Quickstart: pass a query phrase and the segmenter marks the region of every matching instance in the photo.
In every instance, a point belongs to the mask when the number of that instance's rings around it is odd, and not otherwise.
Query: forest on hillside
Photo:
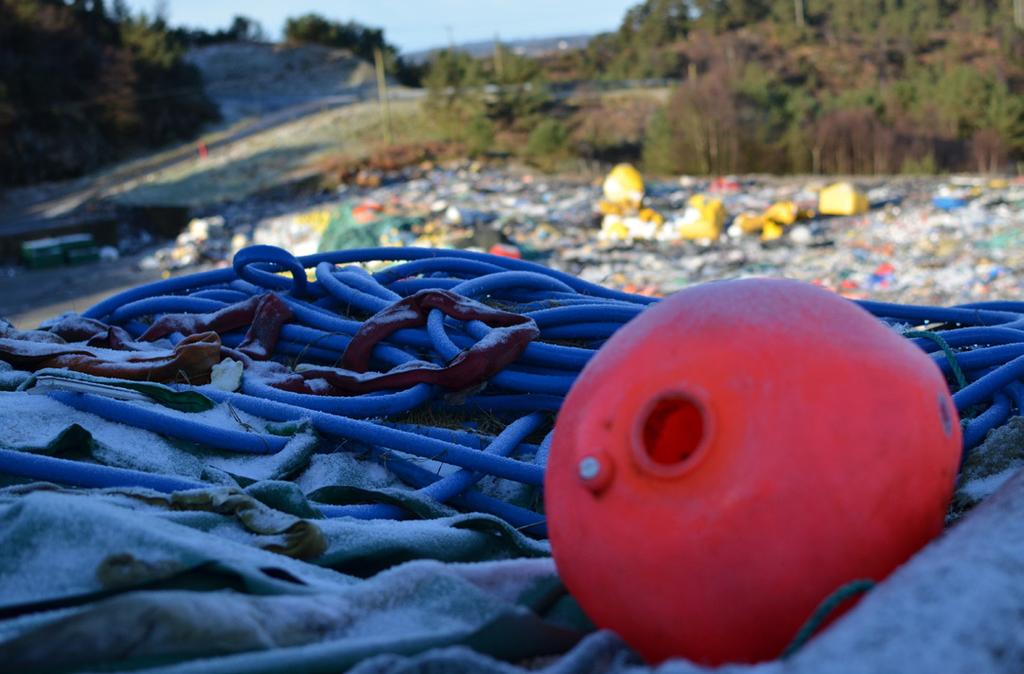
[[[878,174],[960,171],[1019,171],[1024,157],[1024,8],[1021,0],[647,0],[629,9],[618,30],[595,37],[585,49],[560,53],[529,64],[499,49],[492,58],[476,62],[459,52],[441,52],[424,80],[432,92],[430,106],[471,149],[506,137],[508,148],[534,146],[536,157],[551,153],[588,158],[642,159],[646,170],[661,173],[719,174],[744,172]],[[668,104],[643,106],[617,125],[608,121],[620,112],[614,108],[573,109],[537,94],[547,83],[652,80],[672,86]],[[485,94],[488,83],[504,84],[502,95]],[[644,117],[638,133],[636,116]],[[518,96],[529,85],[530,96]]]
[[[120,0],[107,7],[103,0],[0,0],[0,184],[20,184],[75,176],[142,149],[154,148],[192,137],[204,123],[218,118],[217,110],[206,97],[198,70],[184,62],[185,44],[160,18],[131,14]]]
[[[1024,170],[1024,0],[644,0],[627,11],[618,29],[594,37],[586,47],[528,59],[501,45],[483,59],[453,49],[438,51],[428,63],[417,65],[403,59],[381,29],[309,14],[288,19],[283,28],[284,42],[292,46],[314,43],[347,50],[368,61],[380,52],[389,75],[399,83],[427,88],[424,114],[439,136],[470,155],[515,155],[549,171],[576,162],[638,161],[653,174],[720,174],[745,172],[875,174]],[[169,27],[164,17],[130,13],[119,0],[0,0],[0,186],[76,176],[121,158],[191,138],[217,116],[198,71],[183,59],[189,47],[234,40],[265,41],[267,32],[256,21],[238,16],[225,30],[211,31]],[[559,87],[598,91],[610,85],[637,87],[639,93],[614,97],[557,95]],[[668,101],[639,92],[651,83],[669,88]]]

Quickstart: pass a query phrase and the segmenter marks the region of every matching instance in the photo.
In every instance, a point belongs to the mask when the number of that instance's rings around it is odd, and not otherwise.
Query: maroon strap
[[[250,326],[246,334],[243,342],[239,345],[238,350],[256,360],[268,360],[273,353],[283,325],[293,317],[293,313],[286,303],[275,294],[268,293],[261,296],[258,303]]]
[[[207,332],[186,337],[174,349],[128,352],[114,356],[73,345],[51,344],[4,338],[0,340],[0,359],[19,369],[34,371],[45,368],[63,368],[100,376],[134,380],[201,384],[209,382],[211,368],[220,361],[220,339],[216,333]]]
[[[256,360],[267,360],[272,353],[277,342],[282,325],[293,317],[292,311],[282,299],[273,293],[266,293],[225,307],[215,312],[204,314],[167,314],[156,320],[139,339],[149,341],[161,338],[175,332],[188,335],[211,331],[221,334],[249,325],[244,341],[237,349]]]
[[[424,289],[396,302],[368,319],[354,335],[341,360],[341,367],[357,372],[366,372],[373,348],[381,341],[400,329],[422,326],[426,324],[429,313],[432,309],[439,309],[448,316],[461,320],[479,320],[492,327],[504,327],[533,324],[533,320],[521,315],[499,310],[470,299],[445,290]]]
[[[422,290],[391,305],[368,319],[353,337],[341,360],[341,368],[315,368],[295,374],[282,366],[270,385],[280,389],[318,395],[353,395],[389,389],[403,389],[420,383],[435,384],[451,390],[464,390],[483,383],[516,360],[540,331],[532,318],[499,310],[445,290]],[[49,366],[64,366],[83,371],[129,378],[148,370],[150,378],[161,382],[179,377],[170,368],[187,364],[181,373],[184,380],[209,379],[209,368],[219,360],[214,354],[220,347],[218,334],[250,326],[238,351],[255,360],[267,360],[274,351],[282,326],[294,316],[289,306],[275,293],[266,293],[207,314],[169,314],[158,318],[139,340],[155,340],[175,332],[187,335],[170,356],[150,358],[141,355],[115,363],[105,363],[88,350],[78,346],[51,344],[29,346],[16,340],[0,340],[0,356],[15,365],[33,369]],[[424,326],[433,308],[461,321],[478,320],[493,328],[483,339],[460,353],[443,367],[425,363],[404,364],[384,373],[367,373],[374,347],[400,329]],[[123,331],[97,322],[81,321],[57,331],[71,337],[85,338],[118,349],[125,348]]]
[[[119,350],[133,350],[131,344],[133,340],[126,330],[116,326],[110,326],[98,320],[75,315],[67,315],[48,327],[47,331],[60,337],[67,342],[86,342],[88,346],[114,349]]]
[[[341,360],[342,369],[326,368],[306,369],[299,375],[293,375],[270,384],[278,388],[301,393],[325,395],[352,395],[388,389],[402,389],[421,383],[435,384],[451,390],[464,390],[484,382],[517,359],[529,343],[539,335],[539,330],[533,320],[525,316],[496,309],[444,290],[422,290],[387,307],[366,321],[352,339]],[[399,329],[424,326],[432,309],[439,309],[448,316],[461,320],[480,320],[494,329],[473,346],[461,352],[444,367],[424,365],[399,366],[386,373],[366,373],[373,347]]]

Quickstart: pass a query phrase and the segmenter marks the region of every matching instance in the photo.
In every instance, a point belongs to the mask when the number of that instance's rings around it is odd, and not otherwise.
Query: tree
[[[705,27],[717,32],[750,24],[763,20],[770,14],[771,8],[770,3],[765,0],[694,0],[692,4],[694,13],[698,14],[698,23]]]
[[[674,123],[677,152],[682,159],[684,172],[698,174],[717,174],[739,172],[740,168],[740,151],[741,141],[739,99],[733,87],[732,75],[723,69],[716,70],[684,83],[675,91],[669,103],[668,112]]]
[[[628,10],[618,30],[618,35],[624,43],[638,43],[651,47],[663,46],[685,37],[691,28],[690,11],[690,3],[685,0],[648,0]]]
[[[291,44],[317,44],[329,47],[349,50],[356,56],[367,61],[374,61],[374,50],[381,49],[385,63],[385,69],[395,77],[400,83],[412,86],[419,85],[422,71],[399,57],[397,48],[385,41],[383,29],[366,26],[354,21],[342,22],[331,21],[315,13],[309,13],[301,16],[287,19],[284,28],[285,40]]]
[[[372,60],[375,47],[385,51],[395,51],[394,47],[385,42],[383,29],[368,27],[354,21],[342,23],[329,20],[317,14],[310,13],[294,18],[286,19],[284,34],[286,41],[293,44],[318,44],[331,47],[350,50],[356,55],[367,60]]]
[[[254,19],[241,15],[235,15],[227,32],[228,36],[235,41],[265,42],[267,39],[266,33],[262,25]]]
[[[487,101],[487,116],[493,121],[507,128],[533,126],[536,115],[551,101],[538,61],[515,54],[499,42],[496,46],[490,69],[482,73],[489,83],[494,85]]]
[[[546,170],[552,170],[568,157],[569,132],[565,125],[555,119],[548,118],[540,122],[529,135],[525,153],[535,164]]]
[[[205,96],[198,71],[183,61],[184,45],[159,19],[131,15],[124,4],[116,0],[109,16],[104,2],[92,0],[69,4],[52,0],[0,0],[0,139],[0,184],[14,184],[74,176],[132,152],[193,136],[204,123],[217,117],[216,109]]]
[[[494,126],[486,116],[482,115],[476,115],[470,119],[466,126],[465,139],[467,152],[472,156],[477,156],[485,154],[493,149],[495,140]]]
[[[1002,168],[1011,155],[1024,151],[1024,97],[1012,94],[1005,82],[998,82],[991,87],[985,112],[976,131],[971,140],[972,151],[979,170],[993,172]]]
[[[578,69],[584,78],[626,79],[671,77],[677,74],[681,65],[678,56],[670,47],[685,39],[692,27],[691,15],[692,9],[690,0],[646,0],[629,9],[616,32],[600,34],[591,40],[581,54]]]
[[[664,109],[658,109],[651,118],[645,130],[642,152],[642,158],[644,170],[651,173],[664,175],[675,174],[681,170],[681,164],[679,156],[674,150],[674,135],[672,125]]]
[[[486,106],[482,88],[484,81],[481,64],[465,52],[454,50],[442,50],[433,57],[423,81],[428,93],[423,106],[439,126],[443,134],[450,138],[461,139],[465,132],[467,123],[474,118],[486,115]]]

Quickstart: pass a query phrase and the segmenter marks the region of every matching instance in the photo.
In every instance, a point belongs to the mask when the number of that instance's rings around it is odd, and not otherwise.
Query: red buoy
[[[584,369],[559,412],[547,470],[544,496],[552,550],[561,578],[596,625],[616,631],[652,664],[677,655],[706,664],[761,661],[779,656],[820,602],[839,587],[855,579],[882,579],[940,532],[960,461],[961,437],[955,409],[940,369],[918,348],[854,304],[815,286],[787,280],[752,279],[704,284],[670,296],[619,330]]]

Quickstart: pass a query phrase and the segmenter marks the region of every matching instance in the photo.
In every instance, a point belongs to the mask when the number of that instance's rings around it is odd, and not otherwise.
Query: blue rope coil
[[[406,248],[378,248],[329,252],[297,258],[282,249],[254,245],[236,254],[232,267],[164,280],[129,290],[93,306],[82,315],[119,326],[137,339],[156,318],[173,313],[207,314],[273,290],[294,314],[282,328],[272,358],[288,364],[335,365],[369,316],[423,289],[442,289],[532,318],[540,333],[513,363],[490,378],[484,390],[453,395],[432,384],[351,396],[321,396],[282,390],[247,374],[239,391],[230,393],[207,386],[178,386],[271,422],[307,420],[322,438],[343,443],[385,466],[422,498],[495,515],[535,536],[546,537],[542,509],[504,502],[477,489],[485,475],[517,482],[540,490],[551,439],[552,418],[584,365],[617,329],[644,311],[655,299],[611,290],[530,262],[465,251]],[[889,324],[912,324],[915,331],[933,331],[937,339],[908,335],[950,377],[958,370],[967,383],[961,387],[951,381],[956,406],[964,421],[964,452],[980,443],[988,432],[1022,410],[1024,370],[1024,303],[996,302],[941,308],[862,301],[859,306]],[[195,418],[97,395],[57,391],[49,394],[66,405],[143,429],[229,451],[264,454],[280,451],[287,439],[276,435],[216,428]],[[373,348],[372,359],[382,370],[425,359],[441,367],[495,329],[479,321],[458,321],[432,308],[424,327],[398,329]],[[203,487],[194,481],[0,450],[0,472],[87,487],[139,486],[165,491]],[[403,415],[424,408],[469,419],[485,414],[505,427],[494,437],[467,429],[456,430],[400,420]],[[348,505],[314,504],[325,517],[405,518],[411,513],[391,502]],[[417,457],[448,464],[456,470],[441,476],[416,464]],[[243,329],[221,334],[224,347],[235,348],[244,341]],[[395,262],[371,274],[360,264]],[[539,444],[528,439],[545,431]],[[173,344],[183,339],[176,333],[168,337]]]

